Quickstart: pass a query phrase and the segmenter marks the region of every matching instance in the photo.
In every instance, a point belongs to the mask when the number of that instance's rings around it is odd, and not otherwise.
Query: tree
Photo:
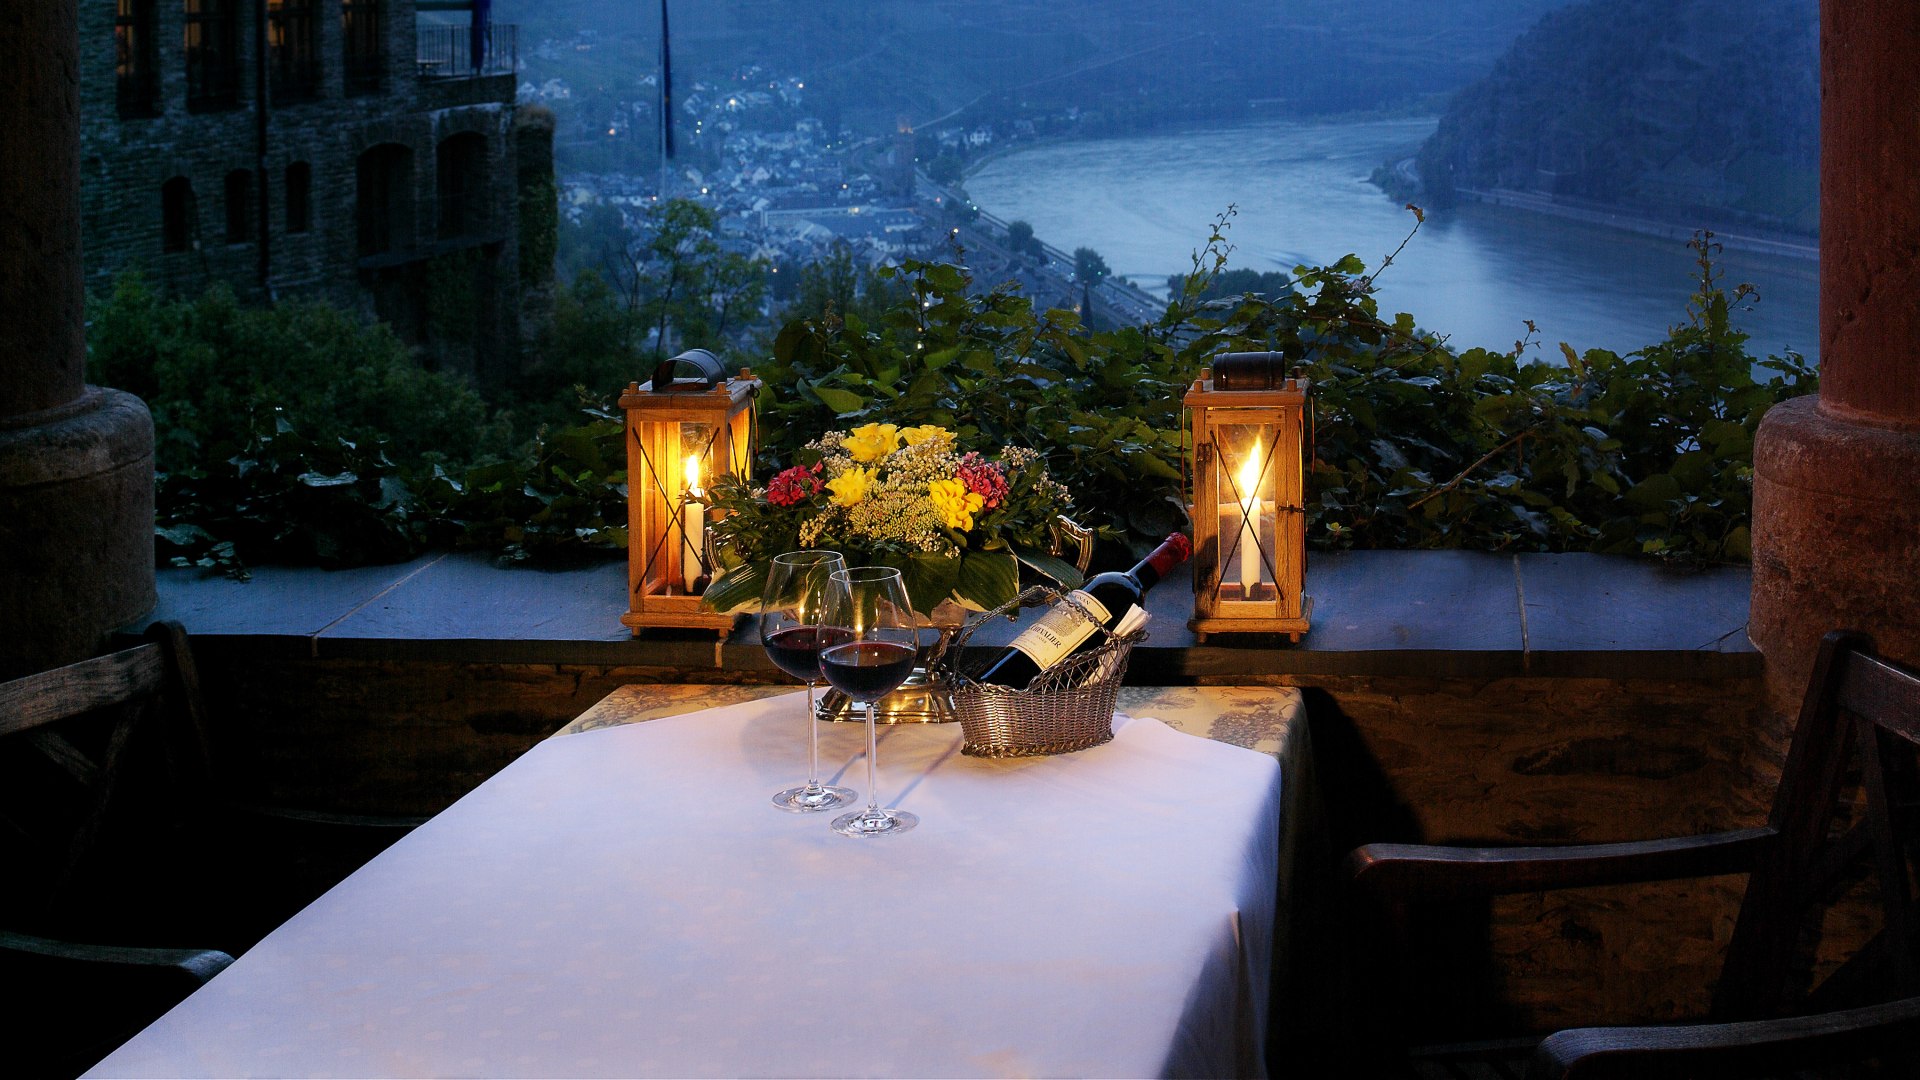
[[[688,345],[725,344],[729,332],[759,313],[768,289],[766,263],[735,252],[723,252],[710,263],[700,284],[707,322],[704,334],[696,335],[690,331],[682,333]]]
[[[1025,254],[1032,248],[1037,247],[1032,226],[1024,220],[1016,220],[1008,223],[1006,238],[1007,247],[1015,254]]]
[[[576,221],[563,218],[559,231],[556,272],[561,281],[570,280],[582,271],[592,269],[605,277],[612,265],[623,261],[620,255],[629,241],[629,231],[620,208],[610,203],[596,203],[586,208]]]
[[[1078,247],[1073,253],[1075,279],[1085,286],[1096,286],[1112,273],[1103,258],[1093,249],[1086,247]]]
[[[898,281],[881,281],[855,260],[852,250],[845,242],[835,242],[822,259],[801,268],[797,276],[796,299],[774,318],[778,325],[801,319],[822,319],[830,312],[840,319],[852,314],[869,323],[877,323],[883,313],[907,295],[906,289]]]
[[[679,333],[681,344],[690,347],[723,346],[726,335],[754,316],[766,292],[766,263],[722,250],[716,235],[717,218],[713,210],[688,200],[674,199],[652,206],[636,229],[621,225],[616,231],[602,214],[593,215],[591,239],[598,244],[603,274],[633,317],[624,324],[628,338],[618,344],[629,352],[664,351],[671,330]]]
[[[697,308],[690,308],[689,299],[696,295],[709,269],[708,264],[721,253],[713,234],[717,221],[714,211],[690,200],[674,199],[656,205],[648,216],[643,241],[627,248],[635,283],[633,295],[638,302],[643,286],[650,296],[637,306],[654,326],[653,342],[655,350],[665,352],[668,327],[697,319]]]
[[[928,166],[928,174],[935,182],[943,185],[952,186],[962,179],[964,168],[962,161],[955,155],[943,153],[933,159]]]

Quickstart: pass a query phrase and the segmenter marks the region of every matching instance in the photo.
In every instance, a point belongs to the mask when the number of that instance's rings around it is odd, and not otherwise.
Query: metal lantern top
[[[748,369],[742,369],[738,376],[715,382],[702,378],[675,378],[657,389],[654,381],[630,384],[619,400],[619,406],[630,413],[639,412],[642,420],[703,419],[726,419],[750,408],[762,384]]]

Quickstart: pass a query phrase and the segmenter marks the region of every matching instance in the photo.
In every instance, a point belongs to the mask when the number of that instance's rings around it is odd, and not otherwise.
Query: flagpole
[[[670,41],[668,11],[668,0],[661,0],[660,15],[660,120],[659,128],[660,154],[658,200],[664,203],[667,196],[668,161],[674,150],[672,131],[673,109]]]

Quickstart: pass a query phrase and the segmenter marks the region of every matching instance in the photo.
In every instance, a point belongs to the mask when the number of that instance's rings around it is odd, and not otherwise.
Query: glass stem
[[[807,711],[809,719],[809,777],[806,787],[809,794],[818,793],[821,789],[818,777],[819,768],[818,753],[818,720],[815,705],[813,680],[806,681]]]
[[[870,700],[866,705],[867,760],[869,807],[866,816],[871,819],[883,817],[878,805],[877,768],[876,702]]]

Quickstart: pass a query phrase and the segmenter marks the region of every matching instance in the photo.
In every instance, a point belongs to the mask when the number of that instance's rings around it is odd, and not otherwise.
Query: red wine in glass
[[[867,746],[868,808],[837,817],[832,823],[833,830],[846,836],[871,837],[900,834],[915,828],[919,817],[909,812],[880,806],[877,776],[877,742],[875,719],[876,701],[900,685],[914,669],[918,634],[902,576],[898,569],[874,566],[842,569],[831,574],[821,627],[844,628],[848,639],[823,647],[818,662],[824,678],[854,701],[864,703]]]
[[[789,675],[809,683],[818,682],[822,677],[820,655],[823,649],[850,640],[852,635],[842,628],[797,625],[776,631],[764,643],[767,654],[774,664]]]
[[[825,609],[833,572],[844,568],[844,559],[837,553],[818,549],[783,553],[772,560],[762,594],[759,626],[762,643],[775,666],[807,684],[808,783],[778,792],[773,798],[774,805],[793,813],[817,812],[855,804],[858,795],[849,788],[825,785],[819,781],[818,718],[814,710],[813,689],[821,677],[818,657],[822,647],[853,639],[850,631],[825,623]]]
[[[822,677],[854,701],[872,702],[897,688],[913,670],[915,650],[904,645],[885,641],[859,641],[829,646],[819,653],[818,664]]]

